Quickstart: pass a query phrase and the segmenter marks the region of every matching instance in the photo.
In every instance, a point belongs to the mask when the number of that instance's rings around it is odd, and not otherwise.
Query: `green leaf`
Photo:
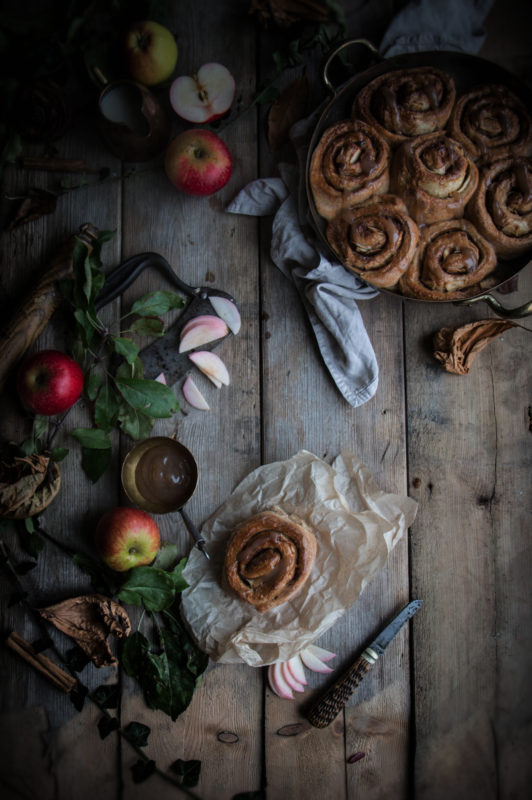
[[[116,353],[123,356],[126,360],[128,364],[134,364],[139,354],[139,347],[130,339],[123,337],[115,337],[113,340],[113,346]]]
[[[99,479],[106,471],[111,461],[112,453],[111,448],[105,449],[98,449],[82,447],[81,465],[84,472],[93,483],[96,483]]]
[[[87,396],[89,400],[94,401],[98,394],[99,389],[103,385],[104,381],[104,376],[102,372],[91,372],[86,379],[85,384],[85,389]]]
[[[134,783],[140,783],[148,779],[156,771],[156,763],[154,760],[150,759],[146,761],[139,759],[131,768],[132,778]]]
[[[138,747],[147,747],[149,735],[151,730],[148,726],[138,722],[132,721],[125,727],[124,732],[129,742]]]
[[[179,407],[176,395],[171,388],[156,381],[131,378],[116,378],[116,383],[124,399],[134,408],[140,410],[149,415],[156,418],[166,418],[171,416]]]
[[[156,557],[153,563],[153,566],[167,571],[171,570],[176,566],[179,559],[179,552],[177,544],[171,543],[163,542],[160,547]]]
[[[158,317],[148,317],[139,318],[139,319],[135,321],[129,326],[131,331],[144,336],[163,336],[165,331],[164,321]]]
[[[103,565],[83,553],[76,553],[73,557],[73,562],[87,575],[91,578],[91,585],[96,592],[109,596],[113,596],[114,592],[109,582],[106,570]]]
[[[94,408],[94,421],[97,426],[105,432],[110,433],[118,419],[120,404],[120,399],[117,395],[113,385],[108,382],[102,386],[98,395]]]
[[[50,457],[52,461],[57,462],[61,461],[68,455],[69,451],[67,448],[61,447],[54,447],[50,453]]]
[[[44,439],[46,435],[48,430],[49,418],[41,415],[36,415],[33,422],[32,434],[35,440],[40,440]]]
[[[142,605],[149,611],[157,612],[170,607],[175,600],[176,588],[176,582],[171,574],[155,567],[147,566],[141,566],[131,569],[125,582],[122,586],[117,596],[120,601],[137,605]]]
[[[127,638],[122,650],[122,666],[128,675],[140,681],[145,664],[148,660],[150,645],[148,639],[140,632],[136,631]]]
[[[193,788],[198,784],[201,770],[201,760],[190,760],[186,761],[182,759],[178,759],[171,764],[170,768],[176,775],[182,779],[182,785],[189,788]]]
[[[23,521],[25,524],[18,524],[17,527],[20,545],[24,552],[33,559],[37,559],[45,544],[44,540],[39,534],[34,531],[34,524],[32,518],[28,518]]]
[[[118,418],[122,431],[133,439],[136,440],[147,438],[150,434],[153,428],[154,420],[152,417],[124,404],[119,413]]]
[[[111,448],[111,442],[108,434],[106,431],[99,429],[79,428],[70,432],[70,435],[74,437],[84,448],[88,449],[105,450]]]
[[[118,707],[119,697],[119,688],[118,684],[105,684],[98,687],[90,693],[93,699],[101,708],[114,709]]]
[[[184,299],[173,292],[160,290],[152,292],[144,296],[135,302],[131,308],[130,314],[136,314],[140,316],[158,316],[176,308],[182,308],[184,304]]]
[[[182,575],[183,570],[187,562],[187,558],[183,557],[175,566],[170,574],[173,580],[175,591],[179,594],[187,588],[188,588],[188,584]]]
[[[144,374],[144,366],[141,359],[137,358],[134,363],[130,365],[125,361],[120,364],[116,371],[116,379],[126,379],[133,378],[142,379]]]
[[[117,718],[104,716],[100,718],[98,724],[98,728],[100,735],[101,739],[104,739],[112,732],[119,729],[119,722]]]

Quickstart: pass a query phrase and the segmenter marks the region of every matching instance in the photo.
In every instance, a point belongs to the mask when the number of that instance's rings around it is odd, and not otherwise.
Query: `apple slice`
[[[174,80],[170,88],[169,98],[171,106],[178,115],[189,122],[198,123],[206,123],[211,122],[223,116],[230,108],[234,99],[236,87],[234,78],[226,67],[218,63],[211,62],[201,66],[196,74],[192,76],[180,76]]]
[[[268,671],[268,678],[270,686],[276,695],[284,699],[294,699],[291,688],[286,682],[281,670],[281,662],[277,662],[269,666]]]
[[[296,681],[303,686],[308,684],[307,683],[303,664],[299,655],[299,654],[289,659],[286,663],[288,669]]]
[[[189,358],[214,384],[218,389],[223,385],[229,385],[230,381],[229,374],[225,365],[221,358],[211,351],[196,351],[189,354]]]
[[[322,673],[329,673],[333,671],[332,668],[329,667],[315,655],[307,648],[300,652],[300,656],[303,663],[306,666],[311,670],[315,672]]]
[[[303,684],[299,683],[294,677],[291,672],[288,666],[287,662],[281,662],[281,673],[287,684],[291,689],[297,692],[304,692],[305,688]]]
[[[184,326],[183,330],[180,337],[180,341],[178,349],[180,353],[200,347],[208,343],[224,337],[228,332],[228,328],[225,322],[220,318],[214,315],[210,316],[199,317],[195,320]]]
[[[167,385],[166,377],[165,376],[164,372],[161,372],[154,380],[165,385]]]
[[[200,410],[210,410],[208,403],[191,377],[189,375],[186,379],[183,385],[182,390],[184,396],[188,403],[193,407]]]
[[[209,296],[209,300],[217,314],[220,317],[225,321],[232,333],[236,335],[240,331],[241,325],[241,317],[237,307],[230,299],[219,296]]]
[[[309,645],[306,649],[322,661],[327,662],[335,658],[337,654],[320,647],[316,645]]]

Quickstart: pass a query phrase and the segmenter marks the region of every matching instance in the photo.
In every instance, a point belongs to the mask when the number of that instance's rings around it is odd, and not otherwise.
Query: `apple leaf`
[[[155,612],[160,611],[171,606],[175,600],[176,588],[172,574],[155,567],[145,566],[139,566],[130,570],[128,577],[117,595],[121,602],[130,603],[134,605],[142,605],[149,611]]]
[[[105,473],[111,461],[112,453],[111,448],[101,449],[82,447],[81,460],[81,465],[83,470],[89,479],[94,483]]]
[[[156,762],[152,759],[144,760],[139,758],[131,767],[132,779],[134,783],[141,783],[148,779],[156,770]]]
[[[117,353],[125,358],[128,364],[133,364],[139,355],[139,347],[130,339],[123,337],[113,337],[113,345],[116,352]]]
[[[142,317],[135,321],[130,326],[130,331],[145,336],[155,336],[160,337],[164,335],[165,331],[164,321],[160,317],[154,316],[148,316],[146,317]]]
[[[84,448],[101,450],[111,448],[111,443],[108,433],[106,431],[99,429],[93,429],[79,428],[70,432],[70,435],[74,437]]]
[[[183,786],[190,788],[195,787],[199,781],[201,766],[201,760],[190,760],[186,761],[182,759],[178,759],[170,765],[170,769],[180,778]]]
[[[130,314],[136,314],[143,317],[158,316],[176,308],[182,308],[184,304],[184,299],[173,292],[159,290],[147,294],[135,302],[131,307]]]
[[[94,407],[94,420],[96,425],[104,431],[110,433],[117,421],[120,407],[119,400],[114,389],[109,383],[105,383],[101,388],[97,396]]]
[[[115,382],[125,401],[134,408],[142,411],[150,416],[157,418],[163,418],[170,417],[179,407],[176,395],[171,388],[156,381],[132,378],[117,378]]]
[[[148,739],[151,729],[146,725],[132,720],[124,729],[124,735],[130,743],[137,747],[144,747],[148,745]]]
[[[150,435],[154,422],[154,418],[123,403],[119,412],[118,419],[122,431],[135,440],[146,438]]]

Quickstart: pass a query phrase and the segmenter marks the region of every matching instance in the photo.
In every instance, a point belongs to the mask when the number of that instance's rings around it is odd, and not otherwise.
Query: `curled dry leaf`
[[[113,655],[107,642],[107,637],[111,634],[118,638],[127,637],[131,630],[130,620],[124,608],[116,602],[102,595],[95,594],[74,597],[52,606],[39,609],[41,616],[75,641],[90,658],[96,667],[116,665],[118,661]]]
[[[9,224],[9,230],[13,230],[19,226],[28,222],[36,220],[45,215],[52,213],[56,210],[57,200],[57,195],[46,190],[30,187],[18,206],[14,215]]]
[[[319,23],[325,23],[330,21],[331,11],[326,2],[319,0],[251,0],[249,9],[249,13],[255,15],[259,22],[267,29],[271,21],[280,28],[286,28],[298,21],[309,21]]]
[[[289,133],[291,126],[305,115],[308,92],[308,80],[304,73],[288,86],[271,106],[268,116],[268,144],[272,151],[278,149],[289,140]]]
[[[0,516],[9,519],[21,519],[37,515],[45,509],[59,492],[61,480],[59,468],[55,462],[51,462],[48,456],[36,454],[23,457],[14,457],[10,462],[4,461],[0,462]]]
[[[501,319],[484,319],[455,328],[442,328],[435,333],[433,340],[434,356],[448,372],[463,375],[467,374],[476,355],[489,343],[509,328],[516,327],[516,323]]]

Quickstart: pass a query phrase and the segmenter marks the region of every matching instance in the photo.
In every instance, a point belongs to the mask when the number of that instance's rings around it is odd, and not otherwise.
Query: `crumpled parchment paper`
[[[314,641],[336,622],[355,601],[368,582],[385,564],[392,549],[413,522],[418,504],[409,497],[384,492],[378,488],[371,473],[353,453],[343,451],[331,465],[307,451],[301,450],[289,459],[261,466],[249,474],[203,526],[210,562],[196,549],[192,549],[183,575],[189,586],[182,594],[182,614],[199,646],[214,660],[223,663],[244,663],[257,667],[292,657]],[[222,570],[226,543],[235,525],[256,513],[273,507],[295,515],[313,529],[318,539],[317,557],[309,580],[293,599],[267,612],[260,613],[222,586]]]

